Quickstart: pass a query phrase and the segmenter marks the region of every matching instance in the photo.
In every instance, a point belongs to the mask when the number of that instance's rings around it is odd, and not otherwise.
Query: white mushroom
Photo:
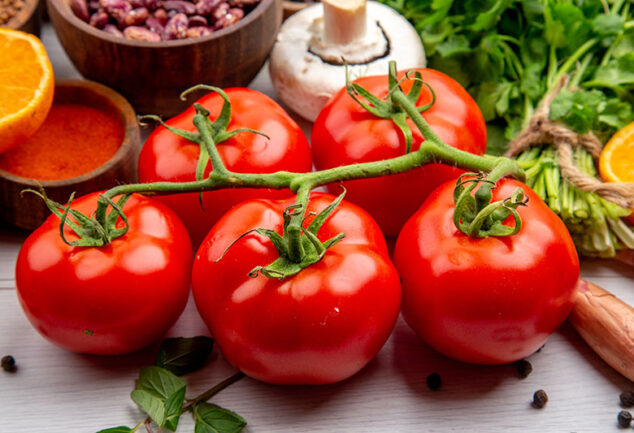
[[[279,97],[289,108],[310,121],[314,121],[323,106],[345,83],[345,63],[348,64],[350,76],[356,78],[362,76],[387,74],[389,60],[395,60],[399,69],[424,67],[426,63],[423,46],[416,31],[407,20],[391,8],[375,1],[359,0],[322,0],[322,4],[315,4],[297,12],[283,23],[270,56],[269,65],[271,79]]]

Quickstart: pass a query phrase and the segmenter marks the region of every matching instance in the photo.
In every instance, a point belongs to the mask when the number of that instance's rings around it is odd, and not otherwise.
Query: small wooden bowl
[[[78,197],[94,191],[108,189],[120,183],[127,183],[136,181],[136,158],[140,145],[140,132],[135,113],[130,104],[118,93],[100,84],[81,80],[64,80],[56,83],[54,103],[74,103],[82,105],[98,107],[111,114],[120,118],[125,129],[123,141],[116,154],[108,161],[97,169],[74,178],[49,181],[38,181],[18,176],[0,169],[0,217],[12,225],[29,230],[37,228],[51,213],[42,200],[34,194],[20,194],[22,190],[29,188],[37,190],[42,186],[50,198],[60,203],[66,203],[73,191]]]
[[[24,0],[24,5],[20,11],[6,23],[2,26],[11,29],[24,31],[38,36],[40,35],[43,7],[43,3],[38,0]]]
[[[314,1],[306,2],[299,1],[283,0],[283,18],[285,19],[287,18],[296,12],[305,8],[306,7],[315,3]]]
[[[241,20],[226,28],[203,37],[178,40],[155,42],[134,41],[115,36],[93,27],[75,16],[69,6],[69,0],[47,0],[50,17],[62,45],[79,72],[86,78],[106,84],[123,94],[140,114],[156,114],[167,116],[182,112],[191,102],[180,101],[179,96],[182,91],[197,84],[207,84],[220,87],[247,86],[262,67],[273,45],[282,20],[282,0],[263,0]]]

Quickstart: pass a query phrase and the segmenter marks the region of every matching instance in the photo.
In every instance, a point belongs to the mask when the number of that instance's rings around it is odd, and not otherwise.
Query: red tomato
[[[400,284],[398,276],[388,257],[385,241],[377,225],[364,210],[343,201],[317,234],[322,241],[344,232],[346,237],[327,251],[322,260],[281,281],[260,275],[251,279],[247,274],[255,267],[272,263],[279,255],[269,240],[256,234],[249,234],[234,244],[220,261],[216,262],[228,246],[243,233],[254,228],[262,227],[282,232],[284,209],[293,203],[293,198],[284,201],[254,200],[237,205],[217,223],[203,242],[194,261],[192,285],[197,308],[228,361],[249,376],[269,383],[290,384],[322,384],[340,381],[356,373],[372,359],[388,338],[399,314],[400,302]],[[314,193],[308,206],[308,212],[320,212],[335,198],[328,194]]]
[[[315,167],[320,170],[343,165],[388,159],[406,154],[406,145],[402,134],[391,120],[378,118],[368,112],[354,101],[343,88],[330,100],[320,113],[313,127],[311,138]],[[344,182],[347,192],[346,199],[364,208],[376,219],[386,236],[396,236],[405,222],[418,208],[435,187],[459,174],[456,169],[440,164],[429,164],[415,170],[393,176]],[[422,115],[440,138],[449,145],[475,154],[483,154],[486,147],[486,126],[482,115],[474,100],[456,81],[440,72],[429,69],[419,69],[424,80],[435,90],[437,98],[435,104]],[[356,82],[380,98],[386,96],[388,91],[387,76],[360,77]],[[413,133],[412,150],[417,150],[424,139],[412,122],[408,120]],[[428,88],[424,86],[417,105],[422,106],[432,101],[432,95]],[[405,81],[402,86],[405,92],[409,91],[412,81]],[[333,185],[331,191],[339,187]]]
[[[243,132],[217,146],[223,162],[229,170],[242,173],[269,173],[278,171],[307,172],[313,168],[308,141],[300,128],[277,103],[262,93],[245,88],[231,88],[225,90],[232,104],[232,117],[228,127],[229,131],[241,128],[250,128],[266,134],[271,139],[249,132]],[[139,157],[138,174],[140,182],[153,182],[160,181],[181,182],[194,180],[200,149],[198,144],[192,143],[159,126],[147,139]],[[195,247],[199,244],[215,222],[234,205],[245,200],[255,198],[282,198],[292,195],[288,190],[282,191],[259,189],[226,189],[203,193],[204,210],[200,205],[198,192],[156,197],[173,209],[185,224]],[[192,120],[195,114],[195,108],[191,107],[182,113],[166,122],[170,126],[195,132]],[[223,101],[219,94],[211,93],[196,101],[210,111],[212,121],[219,115]],[[209,163],[206,174],[212,169]]]
[[[463,361],[486,364],[498,364],[516,361],[534,353],[566,318],[572,307],[576,284],[579,276],[579,263],[573,242],[563,223],[529,187],[515,180],[505,179],[493,190],[493,201],[507,198],[519,185],[529,197],[528,206],[517,208],[524,224],[519,233],[509,237],[470,238],[457,230],[452,221],[454,181],[439,186],[405,225],[398,238],[395,250],[395,263],[402,278],[403,290],[403,314],[407,322],[424,341],[447,356]]]
[[[35,231],[25,241],[18,255],[16,267],[16,284],[19,300],[28,318],[37,331],[55,344],[72,351],[95,354],[120,354],[136,351],[161,338],[182,313],[188,298],[191,266],[193,255],[190,241],[185,227],[171,210],[159,202],[140,195],[132,195],[123,208],[129,220],[129,231],[104,247],[72,247],[62,241],[59,231],[59,219],[53,214]],[[94,213],[98,192],[76,199],[71,206],[87,215]],[[76,235],[66,226],[65,231],[68,240],[77,240]]]

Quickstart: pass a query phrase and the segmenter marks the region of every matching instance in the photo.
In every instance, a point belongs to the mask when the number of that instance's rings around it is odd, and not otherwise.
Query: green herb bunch
[[[457,80],[472,94],[482,111],[488,125],[489,139],[488,153],[499,154],[505,152],[508,141],[527,126],[532,115],[544,95],[551,91],[564,74],[570,75],[569,86],[558,95],[551,106],[551,119],[560,120],[580,134],[592,130],[603,142],[616,130],[634,121],[633,103],[634,73],[634,4],[628,0],[380,0],[396,9],[414,24],[425,46],[429,67],[443,71]]]

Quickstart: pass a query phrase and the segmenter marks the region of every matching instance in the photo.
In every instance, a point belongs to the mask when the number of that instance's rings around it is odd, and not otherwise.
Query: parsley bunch
[[[508,141],[527,125],[537,105],[565,73],[571,77],[568,85],[551,104],[551,119],[560,120],[579,133],[593,131],[604,141],[614,132],[634,120],[633,102],[634,74],[634,4],[627,0],[380,0],[396,9],[414,24],[425,46],[429,67],[443,71],[457,80],[472,94],[482,111],[488,126],[488,153],[498,154],[505,151]]]

